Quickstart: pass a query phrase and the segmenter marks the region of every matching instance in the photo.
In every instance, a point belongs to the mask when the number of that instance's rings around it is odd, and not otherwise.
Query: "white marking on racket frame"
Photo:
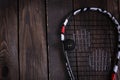
[[[99,11],[102,12],[102,9],[98,8]]]
[[[120,48],[120,44],[118,44],[118,48]]]
[[[120,25],[118,25],[117,29],[119,34],[120,35]],[[120,41],[120,39],[119,38],[119,41]],[[119,35],[119,37],[120,38],[120,37]]]
[[[120,51],[118,51],[117,59],[118,58],[119,60],[120,56]]]
[[[86,11],[87,9],[88,8],[84,8],[83,11]]]
[[[110,16],[108,17],[112,17],[111,13],[109,12],[106,13]]]
[[[120,31],[118,31],[119,35],[118,36],[118,40],[120,43]],[[119,46],[118,45],[118,47],[119,47]]]
[[[115,17],[113,15],[112,20],[115,20]]]
[[[120,25],[118,25],[119,30],[120,29]]]
[[[106,9],[105,11],[104,9],[103,13],[107,13]]]
[[[118,21],[116,19],[114,20],[115,24],[119,25]]]
[[[81,11],[81,9],[80,9],[76,11],[75,10],[74,15],[75,15]]]
[[[113,71],[114,69],[114,71],[116,74],[118,70],[118,66],[116,65],[115,65]]]
[[[68,66],[67,62],[66,65],[67,66]]]
[[[64,38],[64,34],[61,34],[61,41],[64,41],[65,37]]]
[[[99,9],[97,8],[92,8],[91,6],[90,10],[95,10],[95,11]]]
[[[68,22],[68,19],[66,19],[64,23],[64,26],[66,26]]]

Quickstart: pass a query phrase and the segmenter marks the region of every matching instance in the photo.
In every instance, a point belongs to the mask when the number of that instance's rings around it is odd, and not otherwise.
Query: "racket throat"
[[[65,53],[66,63],[67,70],[70,78],[70,80],[75,80],[75,78],[72,70],[70,64],[67,53],[67,51],[63,52]]]

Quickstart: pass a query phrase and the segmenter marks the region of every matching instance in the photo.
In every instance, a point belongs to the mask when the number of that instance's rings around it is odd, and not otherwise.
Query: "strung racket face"
[[[112,20],[107,16],[99,12],[95,11],[85,11],[87,12],[82,12],[77,14],[77,15],[71,17],[68,22],[65,28],[65,40],[68,39],[70,39],[74,41],[74,45],[73,46],[75,45],[74,49],[70,50],[67,50],[67,54],[70,64],[75,80],[110,80],[111,76],[111,71],[114,64],[114,58],[116,57],[118,40],[118,32],[116,26]],[[69,45],[65,45],[63,46],[67,46]],[[70,80],[69,78],[68,80]]]

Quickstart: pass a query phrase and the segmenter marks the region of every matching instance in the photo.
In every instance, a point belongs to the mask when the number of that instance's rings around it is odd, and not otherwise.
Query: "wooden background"
[[[0,66],[2,70],[0,68],[1,75],[3,76],[0,76],[0,80],[67,80],[67,75],[65,70],[65,66],[63,62],[61,46],[60,39],[60,26],[62,21],[67,14],[71,11],[78,8],[87,7],[99,7],[105,9],[109,11],[119,20],[120,20],[120,0],[0,0]]]

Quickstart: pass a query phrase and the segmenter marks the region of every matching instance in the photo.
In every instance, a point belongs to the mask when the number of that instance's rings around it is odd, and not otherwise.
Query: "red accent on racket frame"
[[[114,72],[112,75],[112,79],[110,80],[116,80],[116,74]]]
[[[61,32],[64,34],[65,32],[65,26],[62,26]]]

